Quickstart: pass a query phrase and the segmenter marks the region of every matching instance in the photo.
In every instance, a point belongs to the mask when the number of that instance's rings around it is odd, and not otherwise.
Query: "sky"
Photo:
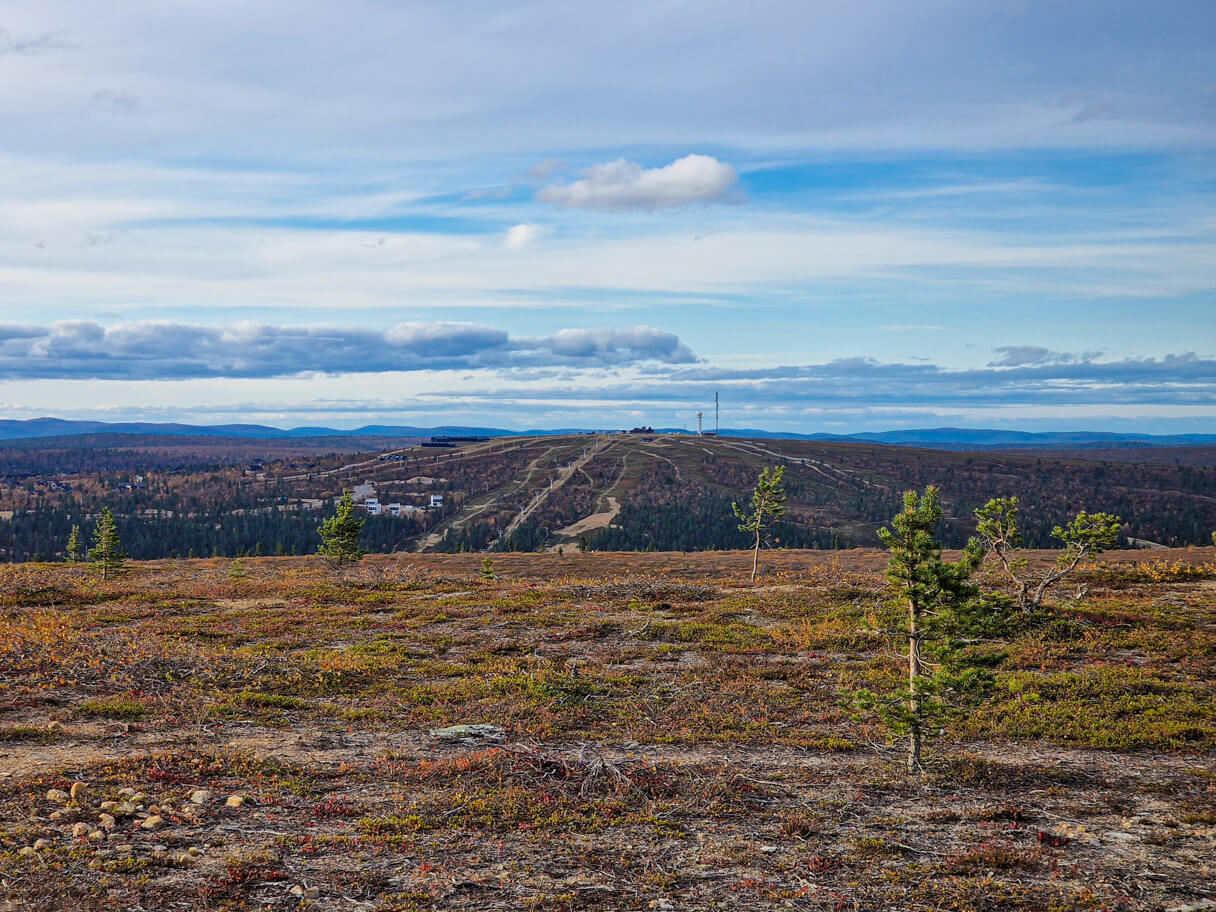
[[[0,0],[0,416],[326,426],[466,424],[510,428],[692,427],[720,394],[723,427],[831,433],[938,426],[1216,433],[1216,7],[1200,0],[860,0],[837,2],[363,0],[217,0],[204,4],[179,0]]]

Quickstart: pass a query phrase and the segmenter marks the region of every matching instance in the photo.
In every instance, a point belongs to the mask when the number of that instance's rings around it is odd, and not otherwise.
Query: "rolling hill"
[[[1216,525],[1216,448],[1086,450],[1064,455],[1051,452],[967,452],[854,441],[818,441],[621,433],[502,437],[445,445],[381,438],[299,438],[270,440],[108,435],[90,445],[82,438],[38,439],[0,449],[0,560],[60,555],[72,524],[89,531],[93,516],[107,505],[118,515],[124,541],[135,558],[313,552],[317,544],[316,525],[344,488],[380,502],[383,515],[368,515],[364,545],[372,551],[701,550],[746,547],[730,505],[747,499],[761,468],[784,464],[789,516],[773,533],[775,545],[790,547],[841,548],[876,544],[876,529],[898,510],[904,490],[937,484],[948,512],[940,533],[948,544],[959,545],[973,532],[972,511],[994,496],[1017,495],[1023,503],[1023,531],[1031,547],[1052,547],[1051,530],[1083,509],[1119,514],[1127,540],[1171,546],[1207,544]]]

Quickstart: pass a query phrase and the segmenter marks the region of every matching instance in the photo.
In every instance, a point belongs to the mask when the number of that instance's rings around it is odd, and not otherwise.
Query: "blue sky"
[[[278,424],[467,423],[522,427],[690,425],[719,391],[726,425],[814,432],[943,425],[1216,432],[1216,7],[1198,2],[971,0],[824,2],[419,3],[376,0],[189,4],[0,0],[0,415]]]

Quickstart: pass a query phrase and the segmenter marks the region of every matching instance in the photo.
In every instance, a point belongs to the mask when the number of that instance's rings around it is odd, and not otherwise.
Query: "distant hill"
[[[1216,445],[1216,434],[1160,435],[1076,431],[1054,432],[1026,432],[992,429],[936,428],[869,432],[847,435],[774,432],[757,429],[724,429],[720,435],[727,437],[850,442],[870,442],[890,445],[952,450],[1015,449],[1040,449],[1063,450],[1151,447],[1206,446]]]
[[[273,440],[309,438],[417,438],[442,435],[498,437],[515,436],[555,436],[591,433],[592,429],[575,428],[514,430],[501,428],[445,425],[432,427],[372,425],[351,429],[320,427],[279,428],[255,424],[195,425],[175,423],[75,421],[47,417],[27,420],[0,419],[0,441],[68,436],[128,434],[150,436],[243,438]],[[1075,450],[1216,445],[1216,434],[1160,435],[1073,431],[1038,433],[991,429],[953,428],[914,429],[844,435],[821,433],[804,434],[748,428],[721,430],[721,437],[785,440],[867,442],[948,450],[1025,449]],[[690,434],[684,429],[658,428],[655,433]]]
[[[1051,530],[1083,509],[1119,514],[1126,539],[1176,546],[1207,544],[1216,525],[1216,446],[1061,450],[919,447],[868,440],[783,440],[770,437],[698,436],[658,431],[639,433],[498,436],[474,434],[487,439],[437,447],[423,446],[425,436],[285,436],[266,438],[117,433],[16,439],[0,442],[0,561],[60,554],[73,523],[89,533],[89,518],[108,506],[119,520],[125,546],[134,558],[309,553],[316,548],[320,511],[345,489],[376,497],[388,515],[369,515],[363,546],[373,551],[548,550],[697,550],[747,547],[731,504],[746,501],[761,469],[784,465],[788,515],[771,536],[784,548],[840,548],[877,544],[876,530],[900,509],[905,490],[939,484],[946,512],[940,532],[947,545],[957,548],[974,530],[973,510],[994,496],[1020,497],[1024,532],[1028,546],[1052,546]],[[1041,435],[1057,446],[1064,435]]]
[[[249,424],[237,424],[213,426],[173,423],[73,421],[53,418],[40,418],[25,420],[0,419],[0,440],[11,440],[97,434],[125,434],[149,436],[249,438],[273,440],[277,439],[339,437],[377,437],[412,438],[446,435],[506,436],[519,433],[501,429],[452,426],[425,428],[374,425],[348,430],[319,427],[303,427],[288,429]]]

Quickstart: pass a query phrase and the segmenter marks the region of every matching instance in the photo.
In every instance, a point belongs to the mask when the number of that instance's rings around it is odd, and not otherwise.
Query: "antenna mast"
[[[715,436],[718,436],[720,430],[719,423],[719,396],[717,392],[715,392]]]

